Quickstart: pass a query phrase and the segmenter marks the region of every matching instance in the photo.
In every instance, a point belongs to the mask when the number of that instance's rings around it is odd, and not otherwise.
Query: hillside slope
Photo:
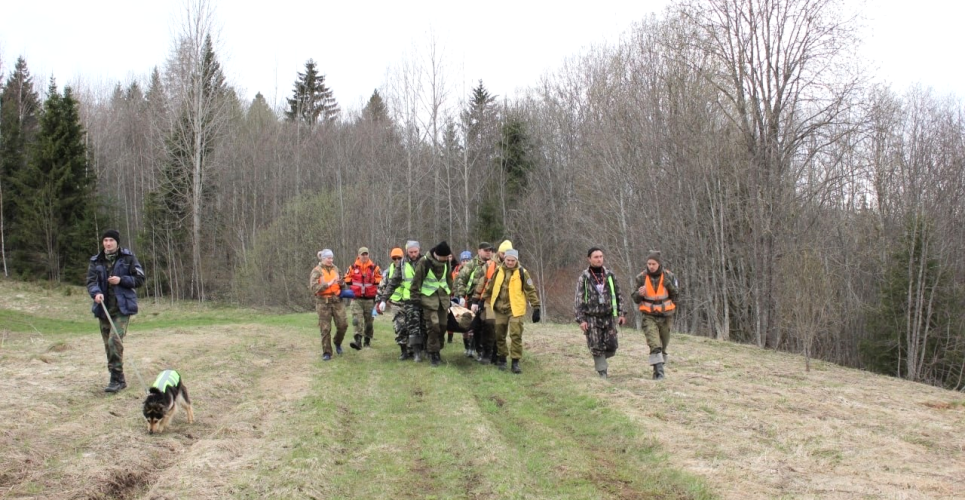
[[[16,498],[425,498],[736,498],[965,498],[965,397],[961,394],[817,362],[808,374],[800,357],[684,335],[673,337],[666,381],[651,381],[641,333],[625,330],[607,381],[597,378],[580,334],[574,325],[526,325],[524,373],[517,377],[467,362],[456,345],[443,351],[444,368],[395,362],[386,318],[379,318],[375,347],[325,364],[318,361],[318,338],[312,314],[269,317],[255,312],[181,305],[145,305],[143,314],[130,326],[128,390],[111,398],[100,391],[106,381],[102,345],[86,297],[0,282],[0,392],[7,403],[0,406],[0,496]],[[196,400],[197,424],[188,426],[181,415],[165,435],[147,437],[140,415],[141,391],[133,367],[149,379],[165,367],[181,368]],[[672,470],[698,478],[696,483]]]

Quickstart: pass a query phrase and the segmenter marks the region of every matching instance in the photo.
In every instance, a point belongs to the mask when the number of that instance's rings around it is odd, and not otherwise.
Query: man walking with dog
[[[334,341],[336,352],[342,354],[341,344],[347,329],[347,322],[344,304],[341,299],[342,290],[347,288],[337,267],[333,265],[334,253],[329,248],[318,252],[319,264],[313,268],[310,277],[310,288],[315,297],[316,309],[319,319],[319,323],[323,353],[322,361],[330,361],[332,356],[331,322],[335,321],[336,331]]]
[[[660,251],[651,251],[647,257],[646,269],[636,277],[636,287],[632,294],[633,301],[639,305],[639,309],[643,314],[643,328],[650,351],[649,363],[653,368],[653,380],[665,379],[664,365],[666,361],[666,352],[669,342],[678,293],[677,279],[669,270],[663,269]]]
[[[138,312],[137,298],[135,289],[143,285],[146,279],[145,274],[135,255],[128,248],[119,248],[120,238],[119,230],[109,229],[101,237],[102,250],[91,258],[87,274],[86,284],[88,292],[93,300],[92,313],[99,319],[100,329],[106,352],[110,381],[104,392],[115,393],[127,387],[123,369],[123,343],[131,316]]]
[[[382,276],[380,267],[370,259],[368,247],[361,247],[358,251],[357,259],[349,269],[345,279],[346,283],[352,291],[355,297],[353,307],[354,324],[355,330],[354,339],[349,345],[354,349],[359,350],[363,347],[369,347],[374,333],[372,311],[375,305],[375,299]]]

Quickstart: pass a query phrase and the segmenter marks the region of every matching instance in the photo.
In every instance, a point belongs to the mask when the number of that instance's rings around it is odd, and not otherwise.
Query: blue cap
[[[467,251],[463,251],[460,255],[460,260],[471,260],[472,258],[472,254],[470,251],[466,250]]]

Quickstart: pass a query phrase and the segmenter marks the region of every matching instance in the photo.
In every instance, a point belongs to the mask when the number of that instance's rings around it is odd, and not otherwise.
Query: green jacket
[[[423,307],[431,309],[440,308],[448,308],[450,304],[450,292],[453,287],[453,280],[451,274],[451,262],[437,260],[430,253],[420,259],[415,269],[415,274],[411,283],[412,298],[420,296]],[[431,281],[429,271],[444,285],[437,288],[430,294],[423,293]]]

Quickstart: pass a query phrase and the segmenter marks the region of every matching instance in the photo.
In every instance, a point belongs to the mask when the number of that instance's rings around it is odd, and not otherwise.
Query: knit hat
[[[481,242],[478,247],[478,249],[483,250],[491,250],[493,249],[493,245],[491,243],[487,242]]]
[[[655,261],[659,264],[662,264],[661,255],[661,251],[652,250],[648,253],[647,258],[647,260],[651,260],[651,259]]]
[[[468,260],[472,259],[472,253],[468,250],[464,251],[460,254],[460,260]]]
[[[412,240],[408,240],[405,245],[405,249],[407,250],[411,248],[420,248],[420,245],[418,241]]]
[[[116,243],[120,244],[120,238],[119,231],[115,229],[107,229],[102,235],[101,240],[108,238],[112,238]]]
[[[504,240],[499,246],[497,251],[500,252],[505,252],[509,250],[513,249],[512,242],[509,240]]]
[[[436,245],[431,251],[437,256],[441,258],[448,257],[452,255],[451,249],[446,241],[442,241],[442,242]]]
[[[319,260],[329,257],[334,258],[334,254],[332,250],[330,249],[324,249],[318,253],[318,256]]]
[[[519,259],[519,255],[518,250],[513,249],[509,249],[505,251],[505,253],[504,257],[512,257],[518,260]]]

